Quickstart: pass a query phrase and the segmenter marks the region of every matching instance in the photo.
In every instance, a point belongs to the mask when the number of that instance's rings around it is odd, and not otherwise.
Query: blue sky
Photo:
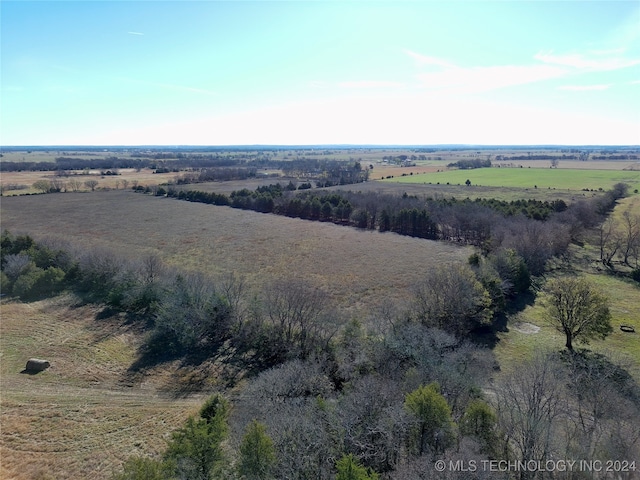
[[[640,4],[636,1],[393,1],[107,1],[1,1],[1,60],[0,145],[98,145],[377,144],[640,144]]]

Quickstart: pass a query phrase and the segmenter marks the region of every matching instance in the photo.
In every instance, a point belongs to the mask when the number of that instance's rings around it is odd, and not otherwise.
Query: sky
[[[0,4],[1,33],[0,68],[0,146],[43,145],[307,145],[334,144],[415,145],[454,144],[497,145],[640,145],[640,2],[620,0],[594,1],[431,1],[304,1],[31,1],[3,0]]]

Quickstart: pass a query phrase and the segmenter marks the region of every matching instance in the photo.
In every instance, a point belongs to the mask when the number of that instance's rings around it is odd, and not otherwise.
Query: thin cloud
[[[338,85],[343,88],[356,88],[360,89],[377,88],[400,88],[406,86],[400,82],[386,81],[367,80],[363,81],[352,81],[342,82]]]
[[[414,59],[418,66],[435,66],[447,69],[455,69],[460,68],[452,63],[446,60],[436,57],[424,55],[410,50],[404,50],[404,53]]]
[[[558,55],[551,52],[539,52],[533,57],[537,60],[547,64],[558,65],[581,70],[602,71],[608,71],[621,69],[631,67],[640,64],[640,59],[631,59],[618,56],[595,55],[589,56],[582,54],[570,54]]]
[[[128,31],[130,32],[126,32],[131,35],[144,36],[144,33],[132,31]]]
[[[205,89],[197,88],[183,85],[179,85],[167,83],[157,82],[151,82],[144,80],[139,80],[126,77],[118,77],[117,80],[151,87],[156,87],[173,90],[182,91],[193,93],[201,94],[210,96],[214,96],[218,95],[218,92],[213,91]]]
[[[513,65],[504,65],[500,66],[462,68],[456,70],[449,70],[437,72],[425,73],[417,75],[423,87],[430,89],[441,89],[447,91],[453,90],[457,93],[473,93],[484,92],[512,86],[532,83],[561,77],[566,74],[566,70],[558,67],[547,65],[527,65],[523,66]]]
[[[609,89],[613,84],[598,84],[596,85],[566,85],[557,87],[558,90],[573,91],[600,91]]]

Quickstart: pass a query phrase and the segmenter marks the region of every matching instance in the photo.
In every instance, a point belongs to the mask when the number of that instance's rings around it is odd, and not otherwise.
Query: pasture
[[[640,171],[634,170],[618,170],[547,168],[504,168],[493,167],[465,170],[449,170],[424,174],[409,175],[382,180],[381,183],[392,182],[412,184],[447,184],[464,186],[467,179],[474,185],[492,187],[507,187],[533,190],[538,189],[555,189],[559,191],[579,191],[585,189],[598,191],[599,189],[608,190],[615,184],[621,182],[627,183],[631,186],[631,190],[640,189]]]
[[[49,236],[64,238],[83,247],[102,247],[111,249],[124,257],[137,258],[146,253],[157,253],[166,263],[183,269],[204,271],[215,276],[233,272],[245,277],[251,286],[258,288],[275,277],[304,277],[330,293],[344,314],[356,315],[386,298],[394,300],[406,299],[415,283],[436,264],[465,262],[472,252],[472,248],[373,231],[362,231],[337,225],[157,197],[119,190],[81,193],[53,194],[2,198],[2,228],[16,233],[27,232],[38,238]]]
[[[188,416],[196,412],[203,400],[203,395],[176,396],[175,386],[182,373],[178,365],[168,364],[143,372],[131,372],[129,368],[136,357],[136,349],[141,340],[140,334],[118,316],[95,320],[102,310],[94,306],[74,306],[73,298],[59,297],[32,303],[2,303],[2,320],[0,345],[2,386],[0,401],[0,421],[2,425],[0,436],[0,478],[16,480],[50,480],[66,478],[106,479],[132,454],[152,456],[162,452],[170,432],[182,425]],[[27,359],[32,356],[39,356],[51,362],[51,368],[34,375],[22,373]]]
[[[576,348],[585,348],[604,354],[619,362],[640,382],[640,299],[640,288],[633,281],[608,274],[599,259],[596,234],[586,238],[584,246],[570,245],[568,258],[569,266],[562,262],[552,262],[548,278],[575,273],[584,277],[594,284],[609,300],[613,332],[604,340],[592,340],[589,345],[578,344]],[[566,337],[551,326],[545,316],[545,311],[538,300],[536,302],[509,318],[508,331],[499,333],[499,341],[494,351],[503,369],[509,370],[516,360],[529,357],[537,350],[544,349],[563,350]],[[635,195],[620,200],[611,215],[615,219],[620,219],[623,211],[640,212],[640,196]],[[636,333],[626,333],[620,330],[620,325],[631,325],[636,329]],[[524,328],[532,325],[538,328]]]
[[[91,190],[83,183],[88,180],[94,180],[98,181],[97,189],[124,189],[124,181],[128,182],[128,189],[136,182],[141,185],[155,185],[174,180],[178,173],[164,173],[156,174],[150,168],[136,169],[119,169],[119,175],[102,175],[99,170],[77,171],[71,171],[69,176],[58,176],[54,171],[37,171],[3,172],[0,178],[0,184],[3,188],[9,185],[22,185],[27,188],[16,190],[4,190],[2,195],[21,195],[27,193],[40,193],[32,186],[36,182],[42,180],[52,181],[57,180],[63,183],[68,183],[71,179],[80,182],[80,191],[87,191]]]

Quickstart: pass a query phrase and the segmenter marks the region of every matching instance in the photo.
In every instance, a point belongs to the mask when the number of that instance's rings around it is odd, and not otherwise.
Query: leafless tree
[[[15,281],[25,270],[28,266],[32,264],[32,260],[30,256],[25,254],[11,254],[4,257],[4,262],[3,271],[11,281]]]
[[[558,368],[552,356],[539,353],[531,360],[516,367],[512,373],[506,375],[496,386],[495,406],[500,427],[505,434],[507,443],[512,449],[518,461],[543,461],[552,457],[556,435],[556,429],[560,428],[560,420],[566,411],[566,396],[562,369]],[[520,480],[532,479],[537,472],[520,471]]]
[[[82,186],[82,182],[74,178],[68,180],[67,184],[70,189],[74,192],[79,192]]]
[[[610,216],[599,226],[599,237],[600,259],[605,266],[612,268],[612,261],[613,259],[621,248],[623,243],[623,239],[614,220]]]
[[[122,180],[123,189],[127,190],[129,183],[129,181],[125,179]]]
[[[635,264],[637,267],[638,261],[638,254],[637,254],[640,244],[640,215],[630,213],[632,212],[628,209],[622,213],[621,230],[621,238],[620,253],[625,264],[630,266],[630,259],[635,259]]]
[[[54,177],[50,182],[51,186],[51,190],[58,192],[62,191],[66,191],[66,183],[59,178]]]
[[[475,327],[484,324],[490,317],[490,297],[475,276],[472,270],[465,266],[441,266],[428,273],[415,290],[415,310],[419,320],[426,325],[436,327],[457,334],[466,334]]]
[[[99,182],[96,180],[91,179],[93,180],[88,180],[84,182],[85,186],[86,186],[92,190],[90,191],[95,191],[95,189],[97,186]]]
[[[321,337],[332,336],[336,331],[327,330],[328,323],[324,322],[323,314],[328,306],[326,293],[302,279],[286,279],[273,281],[265,290],[264,306],[267,319],[276,329],[285,345],[298,348],[300,355],[304,358],[309,354],[315,341]]]
[[[51,190],[51,182],[47,180],[39,180],[35,182],[34,182],[32,186],[34,188],[42,193],[49,193]]]

